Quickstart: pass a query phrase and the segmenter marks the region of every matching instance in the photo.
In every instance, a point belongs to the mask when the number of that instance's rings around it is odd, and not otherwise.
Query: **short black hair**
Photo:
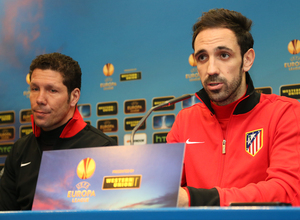
[[[219,9],[212,9],[207,12],[204,12],[202,15],[194,25],[193,28],[193,35],[192,46],[194,50],[194,43],[197,36],[200,32],[206,29],[211,28],[227,28],[234,32],[234,33],[237,38],[238,44],[240,47],[242,57],[250,48],[253,48],[254,42],[253,38],[250,32],[252,24],[252,20],[249,19],[240,13],[235,11],[231,11],[227,9]]]
[[[45,70],[49,69],[61,73],[61,74],[63,78],[63,83],[67,88],[69,96],[75,88],[77,88],[81,89],[81,76],[82,74],[81,69],[77,61],[76,61],[69,56],[56,52],[53,53],[38,55],[32,62],[30,66],[30,72],[29,70],[30,79],[31,81],[32,72],[36,69],[40,69]]]

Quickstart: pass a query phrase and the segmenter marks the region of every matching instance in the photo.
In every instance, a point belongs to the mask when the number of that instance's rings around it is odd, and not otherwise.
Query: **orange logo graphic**
[[[194,66],[198,66],[197,65],[193,52],[189,57],[189,64],[194,67]]]
[[[31,85],[30,84],[30,77],[29,72],[26,76],[26,80],[27,84]]]
[[[113,64],[109,63],[108,63],[104,65],[103,70],[104,75],[108,77],[112,75],[114,72],[114,68]]]
[[[300,41],[296,39],[295,39],[291,41],[290,41],[288,45],[288,51],[292,54],[294,55],[299,53],[300,51]]]
[[[96,166],[96,165],[95,161],[91,158],[86,158],[82,160],[81,160],[77,167],[77,174],[80,179],[87,179],[91,177],[94,173]]]

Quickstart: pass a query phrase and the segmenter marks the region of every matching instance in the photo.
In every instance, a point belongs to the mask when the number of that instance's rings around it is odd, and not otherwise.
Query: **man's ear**
[[[244,54],[243,59],[243,72],[246,72],[250,70],[254,62],[255,57],[255,53],[253,49],[254,48],[251,48]]]
[[[80,96],[80,89],[78,88],[76,88],[71,92],[70,97],[70,105],[73,107],[75,107],[79,100]]]

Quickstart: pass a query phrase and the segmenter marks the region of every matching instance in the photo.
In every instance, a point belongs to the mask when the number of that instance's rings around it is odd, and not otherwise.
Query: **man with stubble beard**
[[[167,137],[167,143],[185,142],[186,146],[181,188],[180,189],[178,206],[228,206],[234,202],[276,202],[289,203],[296,207],[300,205],[299,169],[300,135],[300,104],[297,100],[273,94],[269,95],[256,93],[249,73],[255,58],[255,53],[253,47],[254,42],[250,32],[252,21],[245,17],[241,13],[224,9],[214,9],[204,13],[193,27],[194,34],[192,44],[198,72],[202,83],[203,88],[194,95],[202,102],[180,111]]]

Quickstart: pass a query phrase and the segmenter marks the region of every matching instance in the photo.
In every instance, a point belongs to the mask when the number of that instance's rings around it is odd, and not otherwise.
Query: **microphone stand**
[[[134,128],[132,131],[130,139],[130,144],[133,145],[134,145],[134,136],[136,132],[148,117],[152,112],[153,110],[167,106],[169,106],[176,103],[187,99],[193,96],[194,95],[186,94],[179,97],[171,99],[165,102],[158,105],[152,107],[142,118],[139,122]]]

